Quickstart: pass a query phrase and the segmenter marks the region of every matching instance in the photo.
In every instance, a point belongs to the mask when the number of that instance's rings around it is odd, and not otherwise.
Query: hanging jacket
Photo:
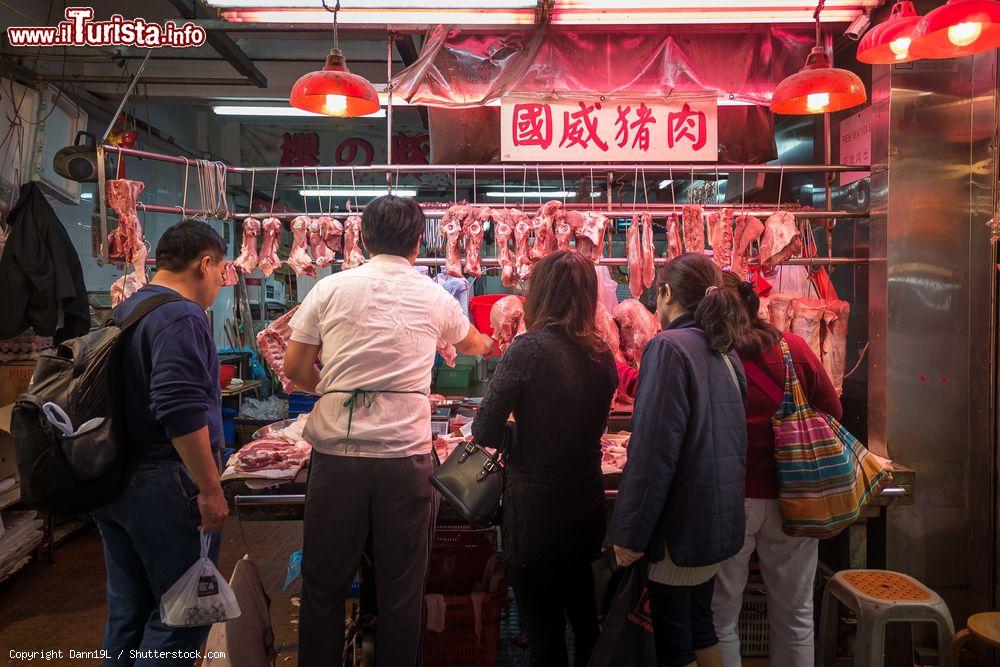
[[[6,220],[10,230],[0,262],[0,339],[12,338],[32,327],[37,335],[54,337],[56,343],[85,334],[90,331],[90,309],[80,260],[67,232],[35,181],[22,185],[17,203]]]

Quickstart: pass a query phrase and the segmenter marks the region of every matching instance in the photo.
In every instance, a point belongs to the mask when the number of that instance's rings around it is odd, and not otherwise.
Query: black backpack
[[[20,396],[13,409],[11,427],[20,479],[22,501],[31,508],[57,515],[69,516],[90,512],[118,498],[124,489],[136,452],[126,443],[123,433],[123,361],[120,357],[124,339],[123,334],[154,309],[169,302],[183,300],[180,296],[163,294],[146,299],[122,322],[111,320],[102,328],[60,344],[54,352],[40,357],[27,392]],[[68,437],[49,421],[42,406],[51,402],[61,408],[78,431]]]

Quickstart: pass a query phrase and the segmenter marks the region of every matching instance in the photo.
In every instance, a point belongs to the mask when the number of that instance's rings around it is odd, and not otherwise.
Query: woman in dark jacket
[[[574,252],[558,251],[534,265],[525,307],[526,333],[516,338],[502,357],[473,424],[475,441],[491,447],[502,446],[507,418],[514,413],[514,439],[505,453],[506,484],[503,501],[502,534],[509,576],[527,632],[532,665],[566,665],[565,618],[569,618],[575,637],[575,665],[587,665],[598,633],[591,562],[599,555],[606,524],[601,463],[601,436],[606,427],[611,401],[618,383],[613,355],[599,335],[596,323],[597,285],[592,263]]]
[[[745,418],[746,379],[738,359],[732,351],[741,330],[747,326],[746,314],[737,296],[723,288],[723,274],[711,259],[701,254],[683,254],[667,264],[656,307],[664,331],[653,338],[646,347],[641,364],[627,461],[615,506],[612,537],[619,564],[630,565],[644,556],[650,561],[648,590],[658,662],[666,667],[721,665],[721,661],[711,613],[714,578],[720,564],[740,550],[744,535],[744,483],[747,440]]]
[[[748,401],[746,409],[748,448],[745,509],[747,522],[743,547],[735,556],[724,563],[717,576],[713,612],[725,667],[738,667],[740,663],[740,646],[737,628],[751,555],[756,551],[767,592],[767,610],[770,640],[770,664],[776,667],[811,667],[814,659],[813,593],[818,557],[818,539],[785,536],[780,515],[774,432],[771,419],[779,409],[786,378],[782,339],[788,348],[797,377],[811,406],[838,419],[843,415],[840,400],[825,368],[804,339],[792,333],[779,331],[759,317],[760,301],[752,285],[730,272],[725,273],[725,285],[741,298],[751,325],[737,340],[736,347],[748,377]]]

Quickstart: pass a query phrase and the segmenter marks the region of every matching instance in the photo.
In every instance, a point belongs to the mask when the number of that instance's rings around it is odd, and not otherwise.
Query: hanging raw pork
[[[671,214],[666,221],[667,251],[667,259],[671,260],[683,254],[683,247],[679,230],[680,224],[676,214]]]
[[[463,276],[462,270],[461,247],[463,236],[464,221],[471,215],[469,207],[463,204],[455,204],[447,209],[441,220],[440,227],[440,235],[446,239],[446,259],[445,270],[448,275],[459,278]],[[345,231],[345,250],[346,248],[346,229]]]
[[[838,395],[842,393],[845,368],[848,325],[850,310],[850,305],[847,301],[829,300],[825,302],[825,312],[823,317],[825,329],[822,360],[830,376]]]
[[[293,237],[293,242],[287,263],[297,275],[304,275],[315,277],[316,273],[312,260],[307,251],[308,243],[309,228],[313,221],[309,216],[303,215],[293,219],[291,225]]]
[[[721,268],[727,268],[732,264],[733,241],[733,209],[725,208],[718,213],[713,213],[709,219],[709,239],[713,252],[713,261]]]
[[[342,268],[346,270],[359,266],[365,263],[366,259],[360,247],[361,235],[361,220],[360,216],[352,215],[345,220],[343,227],[343,248],[344,260]]]
[[[225,264],[222,284],[224,287],[231,286],[235,286],[238,282],[238,275],[234,263],[226,260]]]
[[[246,218],[243,223],[243,233],[241,251],[234,263],[237,268],[245,274],[251,274],[257,267],[259,259],[258,250],[258,239],[261,233],[262,227],[261,222],[253,218]]]
[[[532,231],[532,226],[527,214],[517,209],[512,209],[511,214],[514,225],[515,255],[515,274],[517,279],[523,281],[529,278],[531,266],[531,256],[530,239]]]
[[[501,355],[509,347],[515,337],[525,332],[523,299],[519,296],[511,295],[500,299],[492,306],[490,314],[490,323],[493,330],[493,337],[497,342],[497,347]]]
[[[734,233],[734,255],[731,270],[742,279],[746,279],[749,267],[749,261],[752,243],[758,239],[764,230],[763,222],[752,216],[739,216]]]
[[[643,352],[647,343],[660,329],[659,321],[655,314],[651,313],[642,303],[634,299],[626,299],[617,305],[612,313],[613,318],[618,327],[621,351],[625,361],[634,367],[638,367]]]
[[[649,287],[653,284],[655,277],[653,233],[652,228],[652,216],[647,213],[635,213],[626,235],[626,249],[628,262],[629,284],[630,291],[634,297],[638,298],[642,293],[643,289]]]
[[[308,231],[308,244],[317,269],[321,269],[331,265],[335,258],[335,252],[341,249],[342,243],[343,228],[340,222],[328,216],[320,216],[311,220]]]
[[[697,205],[685,205],[682,210],[682,232],[685,252],[692,253],[704,253],[705,249],[705,239],[702,207]]]
[[[463,222],[462,231],[465,249],[465,273],[475,278],[482,276],[480,257],[485,232],[484,223],[491,218],[491,208],[483,207],[467,216]]]
[[[501,281],[504,286],[510,287],[516,284],[517,280],[514,254],[510,248],[510,244],[514,231],[513,219],[510,212],[506,209],[492,209],[491,215],[495,231],[495,240],[497,248],[497,255],[498,263],[501,269]]]
[[[577,252],[596,263],[602,255],[606,231],[608,224],[608,218],[598,213],[589,211],[582,214],[582,224],[575,230],[576,246]]]
[[[823,320],[826,313],[826,302],[818,299],[796,299],[792,301],[790,330],[804,339],[815,354],[818,359],[823,359]]]
[[[786,211],[780,211],[768,217],[760,243],[760,254],[761,265],[767,270],[779,265],[791,258],[795,254],[796,247],[795,240],[801,237],[797,227],[794,214]]]
[[[281,266],[282,262],[279,258],[277,253],[281,235],[283,228],[281,221],[273,217],[263,219],[262,224],[263,240],[261,246],[258,263],[258,267],[265,277],[269,277],[277,269]]]
[[[142,182],[119,179],[113,179],[106,182],[107,203],[119,216],[118,226],[108,236],[108,249],[109,257],[122,260],[128,266],[132,266],[132,271],[125,274],[112,285],[110,291],[113,306],[116,306],[133,294],[146,283],[146,262],[148,255],[148,250],[139,219],[136,212],[138,199],[145,186]]]
[[[796,299],[793,294],[787,293],[777,293],[770,296],[767,300],[767,305],[769,313],[768,321],[776,328],[780,331],[790,331],[792,302]]]
[[[555,233],[555,225],[565,214],[560,201],[549,201],[541,206],[531,222],[531,226],[535,240],[531,250],[531,261],[539,261],[558,248]]]
[[[284,355],[292,332],[289,323],[298,307],[296,306],[273,322],[257,335],[257,342],[261,355],[277,377],[286,393],[290,393],[296,390],[296,385],[287,376],[284,371]]]

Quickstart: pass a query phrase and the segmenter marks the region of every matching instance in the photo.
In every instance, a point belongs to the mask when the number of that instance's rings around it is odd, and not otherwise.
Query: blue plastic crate
[[[317,396],[300,392],[292,392],[288,398],[288,418],[295,418],[302,414],[311,412],[319,397]]]

